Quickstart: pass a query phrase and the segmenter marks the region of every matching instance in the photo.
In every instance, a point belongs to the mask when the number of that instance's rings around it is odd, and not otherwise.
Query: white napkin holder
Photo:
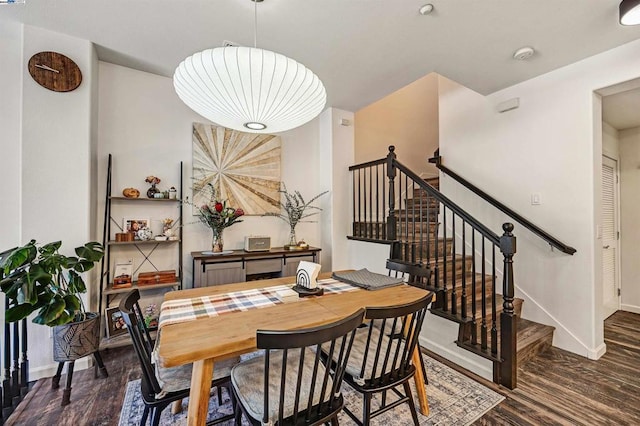
[[[318,287],[317,278],[321,269],[321,265],[316,263],[305,261],[300,261],[297,269],[296,276],[296,285],[310,290],[316,289]]]

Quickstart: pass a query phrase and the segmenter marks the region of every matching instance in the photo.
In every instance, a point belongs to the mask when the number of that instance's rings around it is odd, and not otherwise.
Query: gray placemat
[[[389,287],[396,286],[403,284],[403,280],[399,278],[395,278],[385,275],[371,272],[365,268],[357,271],[347,272],[335,272],[331,275],[336,279],[368,290],[376,290]]]

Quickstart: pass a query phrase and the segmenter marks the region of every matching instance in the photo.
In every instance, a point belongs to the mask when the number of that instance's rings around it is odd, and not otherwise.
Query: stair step
[[[517,358],[518,366],[522,365],[534,357],[550,348],[552,344],[555,327],[546,325],[520,318],[518,319],[517,349]]]
[[[400,240],[400,254],[402,259],[427,258],[436,258],[436,249],[439,256],[440,257],[451,254],[453,245],[452,243],[452,239],[447,239],[445,245],[445,240],[441,239],[435,240],[430,240],[428,244],[424,241],[421,245],[419,242],[405,241],[399,238]]]
[[[424,179],[427,183],[437,189],[439,189],[439,176],[435,176],[437,177],[432,177]]]
[[[415,209],[411,207],[407,208],[395,209],[394,212],[396,218],[402,218],[417,221],[423,219],[430,221],[437,221],[438,216],[440,212],[439,207],[428,207],[424,206],[420,209],[417,205]]]

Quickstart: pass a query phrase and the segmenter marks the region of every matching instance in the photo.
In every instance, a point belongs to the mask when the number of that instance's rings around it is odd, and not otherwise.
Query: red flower
[[[240,208],[239,208],[235,210],[235,216],[238,217],[243,216],[245,214],[243,210]]]
[[[219,202],[216,202],[215,205],[215,209],[219,214],[223,209],[223,204]]]

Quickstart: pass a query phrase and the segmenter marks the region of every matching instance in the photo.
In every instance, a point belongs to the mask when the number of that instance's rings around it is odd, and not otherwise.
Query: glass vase
[[[215,253],[224,251],[223,250],[223,231],[214,229],[212,231],[212,251]]]
[[[289,237],[289,241],[287,245],[284,247],[292,249],[296,247],[297,245],[297,241],[295,229],[294,227],[291,227]]]

